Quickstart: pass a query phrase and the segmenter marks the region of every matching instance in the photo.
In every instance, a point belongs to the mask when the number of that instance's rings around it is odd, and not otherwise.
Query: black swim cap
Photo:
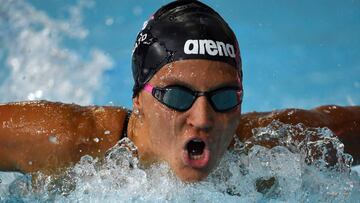
[[[145,22],[143,28],[138,35],[133,52],[132,59],[132,70],[135,83],[133,89],[133,97],[136,97],[139,92],[161,67],[172,62],[187,59],[205,59],[225,62],[233,66],[238,70],[242,82],[242,72],[239,48],[236,37],[234,33],[222,17],[218,13],[208,6],[196,0],[178,0],[161,7],[149,20]]]

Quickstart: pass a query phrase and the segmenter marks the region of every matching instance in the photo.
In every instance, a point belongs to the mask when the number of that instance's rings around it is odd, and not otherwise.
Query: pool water
[[[106,158],[101,160],[86,156],[82,157],[81,161],[62,174],[50,177],[40,174],[27,175],[13,174],[15,180],[3,184],[0,188],[0,201],[19,202],[45,201],[68,202],[163,202],[217,202],[221,201],[230,202],[313,202],[357,202],[360,198],[360,176],[350,168],[352,160],[351,156],[343,152],[343,145],[327,128],[307,128],[299,124],[294,126],[275,122],[266,127],[253,130],[255,140],[250,143],[237,141],[235,147],[227,152],[218,168],[204,181],[190,184],[179,181],[166,164],[157,164],[147,168],[143,168],[136,157],[136,147],[126,137],[122,140],[108,152]],[[278,146],[269,149],[255,144],[264,140],[278,141]],[[329,159],[332,153],[329,149],[329,143],[336,152],[336,159]],[[301,140],[295,137],[302,135]],[[313,141],[314,136],[320,138]]]
[[[153,0],[93,1],[75,0],[67,1],[49,0],[45,2],[36,0],[22,1],[0,0],[0,84],[1,102],[42,99],[75,103],[105,105],[110,103],[131,108],[132,96],[131,54],[136,36],[143,24],[155,10],[168,1],[164,0]],[[243,111],[266,111],[277,109],[294,107],[301,108],[312,108],[325,104],[350,105],[360,105],[360,99],[360,10],[359,1],[348,0],[338,1],[318,0],[289,1],[259,0],[252,1],[230,0],[203,0],[215,8],[228,22],[238,37],[243,62],[244,84],[244,93]]]

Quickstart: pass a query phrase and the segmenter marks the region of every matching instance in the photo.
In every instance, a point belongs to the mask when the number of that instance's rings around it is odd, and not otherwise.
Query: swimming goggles
[[[182,112],[186,111],[191,108],[196,99],[201,96],[205,96],[212,107],[216,112],[225,112],[231,110],[237,106],[242,102],[243,91],[238,87],[225,87],[205,92],[194,91],[186,87],[178,85],[173,85],[162,88],[158,87],[154,87],[147,83],[144,87],[145,91],[150,93],[160,102],[166,106],[172,109]]]

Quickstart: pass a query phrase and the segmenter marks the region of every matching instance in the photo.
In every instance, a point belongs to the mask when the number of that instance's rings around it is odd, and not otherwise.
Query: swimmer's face
[[[152,94],[143,90],[139,94],[134,100],[134,108],[138,108],[140,111],[139,121],[141,129],[134,141],[138,147],[141,159],[150,162],[164,161],[168,163],[177,176],[184,181],[192,182],[204,179],[218,164],[228,147],[235,133],[239,121],[241,109],[240,105],[229,111],[225,112],[216,112],[212,107],[205,96],[201,96],[197,98],[189,110],[182,112],[177,111],[165,106],[153,97]],[[226,63],[207,60],[184,60],[165,65],[148,83],[155,87],[164,87],[172,85],[180,85],[198,91],[208,91],[224,87],[233,86],[239,86],[239,79],[236,69],[230,65]]]

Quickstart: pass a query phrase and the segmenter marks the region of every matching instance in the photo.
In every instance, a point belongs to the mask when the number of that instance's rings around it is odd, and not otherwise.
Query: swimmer
[[[235,135],[243,141],[250,137],[252,129],[266,125],[275,120],[291,124],[302,123],[310,127],[329,127],[345,144],[345,150],[359,160],[360,133],[360,107],[323,106],[312,110],[288,109],[279,111],[259,113],[255,112],[241,115],[241,106],[243,95],[242,76],[242,67],[239,48],[235,34],[221,16],[215,11],[201,2],[192,0],[183,0],[170,3],[159,9],[144,25],[137,37],[132,57],[132,67],[135,84],[133,90],[133,111],[119,107],[101,106],[82,106],[44,101],[9,103],[0,106],[0,170],[7,171],[33,172],[40,171],[50,174],[77,163],[83,155],[103,158],[105,153],[121,139],[127,136],[137,146],[140,163],[145,166],[160,162],[166,162],[180,179],[187,182],[201,181],[218,165],[220,160],[233,141]]]

